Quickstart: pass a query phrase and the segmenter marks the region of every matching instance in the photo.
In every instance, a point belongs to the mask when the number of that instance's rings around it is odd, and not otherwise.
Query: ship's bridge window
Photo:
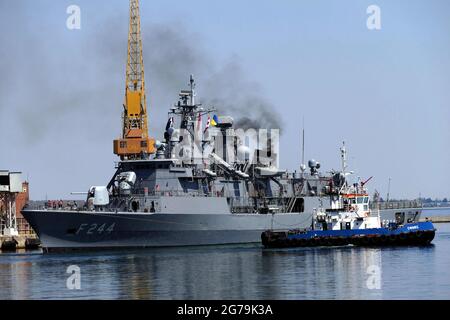
[[[369,197],[365,197],[364,199],[364,203],[368,203],[369,201]]]
[[[141,169],[151,169],[153,168],[149,165],[145,164],[139,164],[141,165],[136,165],[136,168]]]
[[[358,204],[362,204],[364,199],[363,197],[357,197],[357,202]]]

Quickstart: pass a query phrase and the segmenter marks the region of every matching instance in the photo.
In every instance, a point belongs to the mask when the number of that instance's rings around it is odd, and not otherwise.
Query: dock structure
[[[36,247],[38,242],[37,236],[23,217],[20,212],[29,200],[28,181],[22,182],[21,177],[21,172],[12,172],[5,170],[0,170],[0,250],[5,251],[26,248]]]

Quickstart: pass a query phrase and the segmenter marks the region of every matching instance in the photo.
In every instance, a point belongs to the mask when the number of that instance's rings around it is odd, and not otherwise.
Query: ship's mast
[[[347,189],[347,177],[348,173],[346,172],[347,166],[347,151],[345,145],[345,140],[340,150],[341,152],[341,172],[344,178],[344,183],[341,188],[340,191],[341,193],[346,187]]]
[[[347,163],[347,152],[345,146],[345,142],[343,142],[343,144],[341,148],[341,158],[342,172],[345,178],[346,175]]]
[[[304,118],[303,116],[302,123],[303,128],[302,131],[302,153],[301,157],[302,157],[300,168],[302,176],[303,179],[304,177],[304,173],[306,168],[305,161],[305,129],[304,122]]]
[[[196,103],[196,92],[195,90],[196,86],[193,74],[190,77],[188,90],[181,90],[179,94],[179,100],[170,111],[168,114],[170,118],[175,115],[179,117],[180,124],[179,128],[189,135],[193,142],[191,144],[191,155],[195,155],[195,145],[197,142],[197,146],[202,153],[203,151],[202,139],[203,133],[201,118],[204,115],[209,114],[216,110],[213,107],[203,108],[201,103]],[[176,141],[172,141],[169,134],[166,132],[166,139],[169,146],[167,150],[170,155],[174,145],[182,141],[183,140]]]
[[[148,123],[147,108],[143,56],[141,29],[140,23],[139,0],[130,0],[130,13],[126,75],[125,98],[123,116],[123,120],[122,135],[121,139],[114,140],[114,153],[118,155],[123,159],[142,159],[155,152],[154,139],[148,138]]]
[[[190,75],[190,85],[191,93],[190,98],[191,96],[191,105],[195,106],[195,82],[193,76],[194,75]]]

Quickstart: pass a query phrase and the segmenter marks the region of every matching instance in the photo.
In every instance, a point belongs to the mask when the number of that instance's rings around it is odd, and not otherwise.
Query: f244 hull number
[[[90,224],[84,223],[77,228],[76,235],[83,234],[91,235],[96,234],[110,233],[114,231],[115,223],[109,224],[104,223],[102,224],[94,223]]]

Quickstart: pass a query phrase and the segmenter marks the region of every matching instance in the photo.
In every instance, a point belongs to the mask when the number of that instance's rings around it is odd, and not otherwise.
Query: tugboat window
[[[405,220],[405,213],[403,212],[396,212],[395,215],[395,219],[397,224],[403,224]]]

